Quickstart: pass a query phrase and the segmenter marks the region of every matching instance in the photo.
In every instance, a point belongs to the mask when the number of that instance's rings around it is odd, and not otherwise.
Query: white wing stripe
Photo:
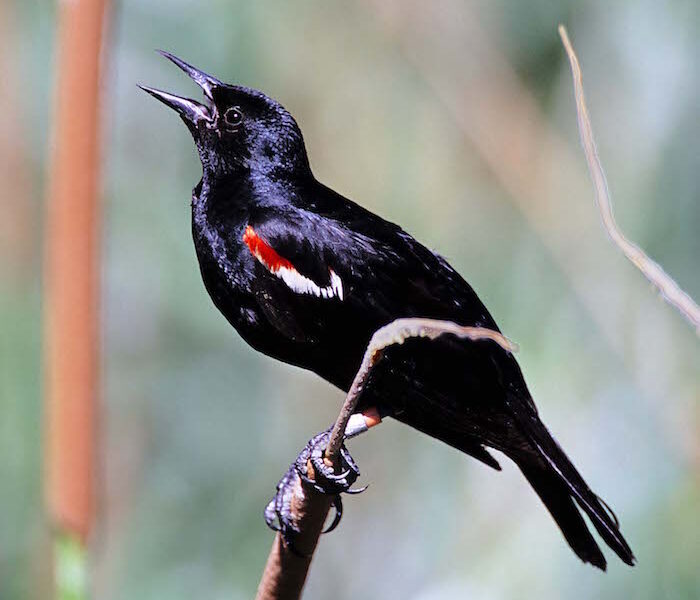
[[[292,268],[283,266],[272,272],[277,276],[282,279],[289,288],[298,293],[305,294],[311,294],[320,297],[327,298],[338,297],[342,302],[343,298],[343,288],[342,281],[338,275],[330,268],[330,284],[325,287],[321,287],[312,280]]]

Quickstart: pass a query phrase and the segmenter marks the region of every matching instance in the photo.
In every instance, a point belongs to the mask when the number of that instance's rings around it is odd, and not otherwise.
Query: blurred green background
[[[152,50],[165,48],[226,81],[257,87],[280,100],[299,119],[315,173],[327,184],[402,226],[446,257],[472,283],[507,335],[521,345],[519,359],[543,417],[589,482],[614,508],[640,564],[631,570],[611,555],[607,575],[579,563],[520,474],[508,463],[500,475],[419,434],[390,422],[351,444],[369,492],[348,501],[342,527],[321,541],[307,587],[306,598],[639,598],[700,598],[700,365],[697,336],[613,247],[601,227],[578,138],[569,70],[555,28],[565,22],[582,63],[590,111],[620,225],[693,296],[700,299],[700,74],[700,6],[695,0],[478,2],[314,1],[129,0],[113,3],[105,58],[103,308],[104,349],[99,523],[90,550],[95,599],[252,598],[272,539],[260,515],[279,477],[309,437],[333,421],[343,395],[313,375],[273,361],[247,348],[213,307],[201,283],[190,237],[189,198],[201,171],[189,134],[176,117],[136,88],[137,81],[196,97],[195,85]],[[2,0],[0,10],[0,172],[2,187],[0,253],[0,599],[44,598],[47,587],[47,529],[41,497],[41,288],[42,224],[54,59],[55,5],[43,0]]]

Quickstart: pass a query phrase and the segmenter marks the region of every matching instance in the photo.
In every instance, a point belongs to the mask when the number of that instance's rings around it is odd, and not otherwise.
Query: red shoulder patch
[[[248,247],[251,253],[267,267],[271,272],[276,273],[282,268],[292,269],[295,270],[291,262],[281,256],[255,232],[252,226],[248,225],[243,235],[243,241]]]

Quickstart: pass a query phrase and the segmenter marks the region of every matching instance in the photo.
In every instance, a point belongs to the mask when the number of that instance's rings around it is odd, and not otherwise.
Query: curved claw
[[[343,512],[343,507],[342,500],[339,494],[333,497],[332,504],[335,510],[335,514],[334,518],[332,522],[322,533],[324,534],[332,532],[339,524],[342,518]]]
[[[322,478],[333,481],[341,481],[347,478],[347,477],[352,471],[352,469],[348,469],[339,474],[328,472],[329,468],[323,463],[323,459],[312,458],[311,462],[315,470]]]
[[[271,530],[276,531],[281,531],[281,528],[279,524],[274,521],[279,518],[278,517],[276,509],[276,498],[273,498],[267,505],[264,510],[264,519],[266,524]]]

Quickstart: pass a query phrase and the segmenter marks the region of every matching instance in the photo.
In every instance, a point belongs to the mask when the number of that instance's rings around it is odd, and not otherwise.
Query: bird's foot
[[[294,519],[292,504],[297,483],[313,489],[320,493],[332,496],[332,502],[335,512],[333,520],[323,533],[328,533],[337,527],[341,520],[343,507],[340,493],[359,494],[367,488],[351,489],[352,484],[356,481],[360,473],[356,464],[346,447],[342,444],[335,470],[323,457],[330,438],[330,428],[311,439],[290,467],[277,485],[276,494],[268,504],[264,512],[265,523],[272,529],[280,532],[287,546],[294,552],[299,554],[294,545],[294,538],[300,531]]]
[[[358,466],[343,443],[341,447],[336,469],[325,460],[324,454],[330,438],[330,428],[312,438],[296,459],[294,465],[299,476],[303,481],[321,493],[334,496],[344,493],[359,493],[365,489],[352,490],[351,485],[356,481],[360,474]],[[308,468],[309,462],[313,469],[313,476],[309,475]]]

